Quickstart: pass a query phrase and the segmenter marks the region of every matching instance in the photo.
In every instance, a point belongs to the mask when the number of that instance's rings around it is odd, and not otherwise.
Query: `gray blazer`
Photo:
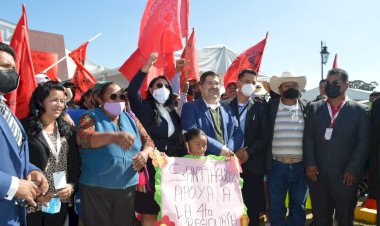
[[[367,106],[362,105],[352,100],[347,100],[347,102],[343,105],[335,122],[333,128],[333,132],[330,140],[325,140],[325,131],[330,125],[330,116],[328,111],[327,102],[323,101],[312,103],[308,113],[308,119],[305,125],[304,136],[304,151],[303,155],[305,167],[312,166],[317,166],[318,170],[320,176],[326,176],[335,180],[342,181],[343,175],[346,171],[357,177],[361,176],[369,153],[370,127],[368,111]]]

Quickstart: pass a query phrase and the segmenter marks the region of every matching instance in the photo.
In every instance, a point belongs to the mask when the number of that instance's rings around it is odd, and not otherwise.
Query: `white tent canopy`
[[[208,71],[213,71],[222,76],[225,74],[228,68],[232,63],[238,55],[228,47],[225,45],[216,45],[214,46],[206,47],[198,50],[198,68],[200,73]],[[182,51],[175,53],[175,59],[180,58]]]
[[[200,74],[207,71],[213,71],[222,76],[225,74],[228,68],[232,63],[238,55],[228,47],[225,45],[217,45],[213,46],[198,49],[198,67]],[[93,67],[93,71],[90,70],[93,74],[98,80],[106,80],[113,81],[117,83],[123,87],[126,87],[129,83],[119,71],[119,67],[111,69],[107,69],[101,70],[94,65],[88,65]],[[175,53],[175,59],[181,58],[182,50]],[[258,80],[266,80],[266,77],[260,75]],[[87,67],[87,63],[85,66]]]

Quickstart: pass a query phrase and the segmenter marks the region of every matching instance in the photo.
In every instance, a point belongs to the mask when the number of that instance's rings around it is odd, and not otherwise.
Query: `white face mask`
[[[249,97],[253,94],[256,89],[256,86],[252,84],[244,84],[241,89],[242,92],[244,96]]]
[[[168,100],[170,93],[169,89],[168,89],[164,87],[154,90],[152,95],[153,97],[158,103],[163,104]]]

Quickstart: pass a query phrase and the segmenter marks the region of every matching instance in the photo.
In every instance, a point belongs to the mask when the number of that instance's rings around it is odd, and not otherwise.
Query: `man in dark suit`
[[[29,163],[29,158],[27,138],[25,133],[19,121],[13,114],[5,104],[5,98],[2,96],[17,88],[19,80],[19,76],[15,70],[14,51],[11,47],[3,43],[0,43],[0,146],[1,144],[0,153],[0,225],[26,225],[26,212],[24,204],[36,206],[35,199],[40,194],[45,194],[48,189],[47,181],[44,175],[33,165]]]
[[[198,128],[203,130],[208,137],[208,142],[206,154],[223,155],[230,156],[240,148],[243,140],[243,134],[236,118],[228,105],[219,103],[220,95],[220,80],[219,75],[211,71],[203,73],[200,79],[200,87],[202,98],[184,104],[182,111],[181,120],[182,128],[186,131],[192,128]]]
[[[357,200],[358,182],[360,182],[369,151],[370,131],[368,112],[367,107],[349,99],[346,95],[346,91],[349,85],[347,72],[341,69],[333,69],[328,72],[325,90],[328,100],[312,103],[309,111],[308,120],[306,124],[304,139],[304,162],[308,178],[314,218],[316,225],[329,226],[333,224],[333,216],[335,208],[335,216],[340,226],[349,225],[353,225],[354,211]]]
[[[236,83],[238,90],[236,97],[231,98],[226,101],[238,119],[240,127],[244,134],[244,141],[242,147],[245,147],[236,152],[236,155],[242,163],[243,170],[242,177],[244,181],[244,185],[242,191],[244,202],[248,208],[249,224],[251,226],[260,226],[260,212],[265,209],[264,182],[263,182],[266,171],[266,147],[269,135],[268,124],[269,124],[267,107],[265,102],[252,97],[252,95],[256,89],[257,74],[254,70],[246,69],[240,72]]]
[[[372,104],[370,117],[372,134],[369,162],[370,160],[370,198],[377,198],[377,210],[380,211],[380,166],[379,161],[380,163],[380,129],[380,98],[376,98]],[[377,222],[379,226],[380,223],[380,214],[378,211],[377,218]]]

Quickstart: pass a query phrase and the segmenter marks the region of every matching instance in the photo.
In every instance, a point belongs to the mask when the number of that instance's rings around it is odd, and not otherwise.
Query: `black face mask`
[[[331,85],[330,83],[326,83],[325,90],[326,94],[328,98],[336,98],[341,95],[341,94],[340,90],[341,86],[335,85]]]
[[[283,97],[289,99],[295,99],[299,97],[300,95],[299,90],[292,88],[290,88],[284,92],[283,93]]]
[[[4,94],[6,94],[14,90],[18,87],[19,81],[19,76],[15,69],[8,69],[4,70],[0,70],[0,92]]]

